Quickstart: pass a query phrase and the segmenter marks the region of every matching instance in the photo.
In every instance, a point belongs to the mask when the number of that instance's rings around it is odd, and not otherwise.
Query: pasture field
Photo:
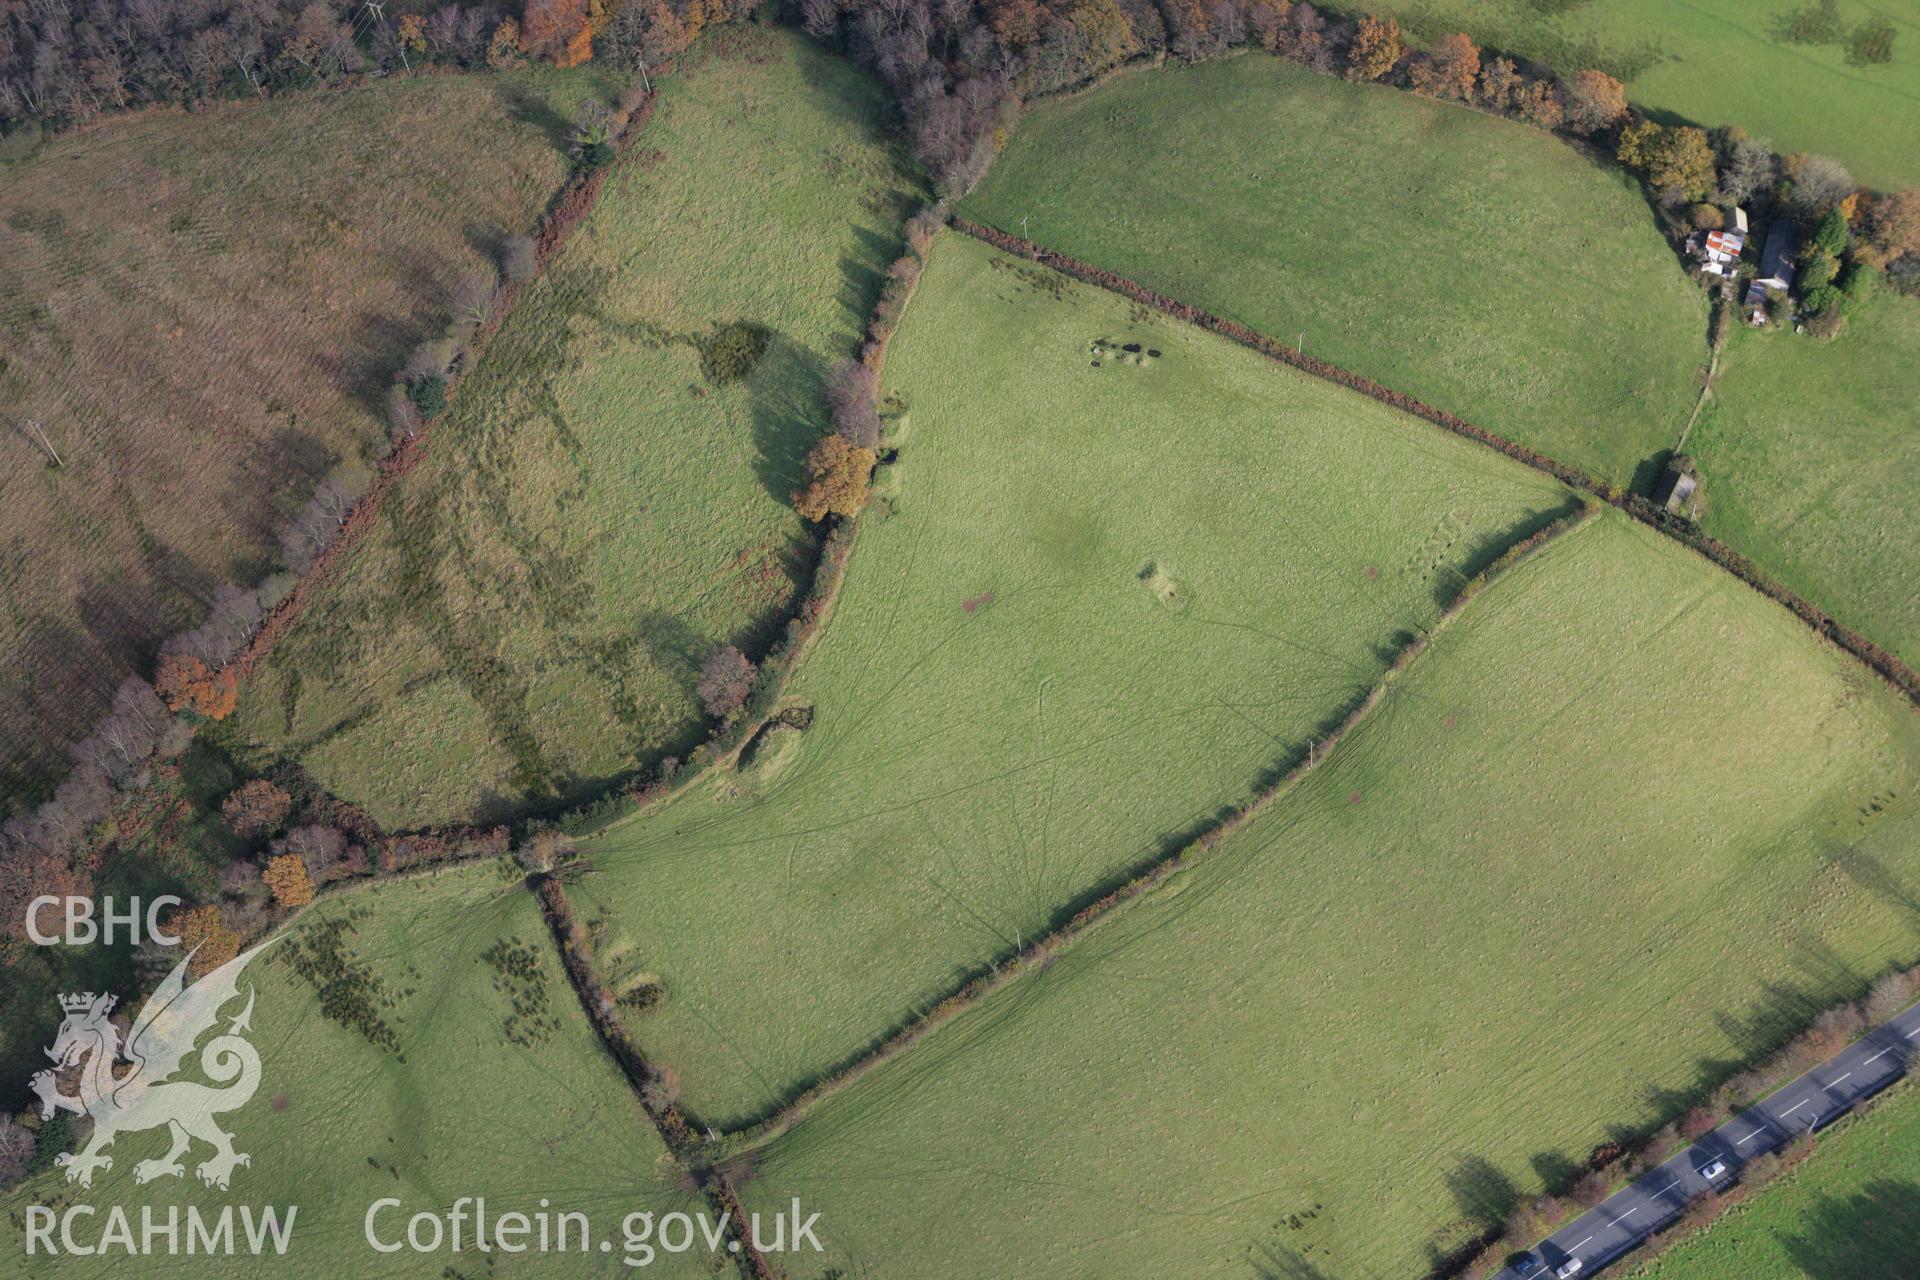
[[[136,1185],[133,1166],[166,1150],[165,1133],[122,1134],[113,1150],[115,1165],[84,1192],[52,1170],[8,1193],[0,1243],[34,1280],[123,1275],[136,1265],[141,1276],[337,1275],[438,1278],[447,1275],[616,1277],[623,1269],[596,1248],[629,1211],[696,1209],[695,1198],[671,1189],[658,1136],[582,1015],[535,903],[512,867],[486,865],[324,898],[245,972],[241,996],[224,1014],[238,1014],[247,984],[257,988],[250,1039],[263,1057],[262,1083],[254,1099],[222,1121],[253,1163],[235,1171],[229,1193],[205,1189],[192,1170],[208,1149],[196,1148],[184,1178]],[[195,1205],[215,1214],[222,1204],[297,1206],[292,1243],[284,1258],[150,1257],[131,1265],[124,1256],[25,1258],[19,1215],[27,1204],[127,1206],[138,1230],[140,1205]],[[401,1237],[411,1213],[444,1212],[461,1196],[486,1196],[491,1214],[538,1210],[541,1202],[589,1214],[596,1232],[592,1256],[484,1254],[469,1246],[458,1254],[378,1253],[365,1243],[362,1223],[372,1202],[394,1196],[405,1206],[376,1222],[383,1240]],[[297,954],[317,963],[316,974],[343,993],[364,982],[365,1000],[341,999],[341,1006],[369,1009],[392,1040],[387,1048],[323,1012],[316,986],[288,963]],[[647,1274],[706,1275],[706,1267],[663,1255]],[[182,1078],[199,1078],[191,1058]]]
[[[583,917],[598,917],[601,967],[618,990],[651,973],[667,985],[666,1006],[632,1025],[647,1052],[679,1072],[685,1102],[704,1122],[728,1128],[771,1107],[1111,879],[1164,850],[1299,756],[1371,686],[1406,637],[1431,624],[1463,575],[1572,503],[1563,488],[1515,463],[1214,337],[953,234],[941,238],[890,353],[883,386],[905,409],[833,615],[786,693],[815,712],[810,729],[777,733],[749,762],[610,829],[587,847],[597,872],[575,890]]]
[[[1700,466],[1706,498],[1705,529],[1755,558],[1782,582],[1913,664],[1920,664],[1920,529],[1914,496],[1920,489],[1920,302],[1883,290],[1864,305],[1852,307],[1846,332],[1834,342],[1818,343],[1787,333],[1739,328],[1721,359],[1712,397],[1686,446]]]
[[[1830,154],[1844,161],[1859,180],[1884,189],[1920,183],[1920,5],[1913,0],[1830,0],[1831,24],[1812,42],[1786,38],[1787,23],[1820,15],[1823,0],[1690,0],[1682,5],[1663,0],[1387,0],[1373,9],[1394,14],[1422,41],[1463,29],[1480,43],[1543,60],[1563,74],[1587,67],[1604,70],[1625,81],[1631,101],[1662,117],[1711,127],[1732,124],[1770,139],[1781,153],[1803,150]],[[1877,26],[1893,34],[1889,61],[1865,62],[1854,51],[1855,40]]]
[[[499,235],[527,230],[565,177],[564,124],[580,97],[607,88],[604,72],[581,70],[388,79],[345,90],[121,117],[53,138],[33,158],[0,167],[0,649],[11,658],[0,673],[0,815],[38,801],[67,770],[66,745],[89,730],[123,676],[148,674],[159,641],[202,620],[212,588],[226,580],[251,586],[278,562],[277,537],[334,462],[362,463],[367,446],[385,436],[385,387],[413,344],[444,326],[455,281],[488,262]],[[38,424],[63,465],[51,467],[28,423]]]
[[[829,1265],[926,1277],[1039,1274],[1064,1277],[1413,1275],[1579,1161],[1616,1126],[1661,1122],[1710,1076],[1756,1053],[1829,997],[1858,995],[1872,974],[1920,949],[1914,899],[1920,733],[1906,707],[1785,612],[1660,535],[1611,514],[1557,540],[1466,606],[1341,745],[1244,830],[1104,925],[813,1110],[761,1150],[749,1204],[797,1194],[831,1226]]]
[[[1914,1153],[1920,1149],[1920,1089],[1909,1083],[1869,1112],[1822,1136],[1804,1164],[1712,1224],[1703,1234],[1678,1244],[1661,1257],[1629,1273],[1639,1280],[1876,1280],[1902,1275],[1920,1253],[1920,1177],[1916,1176]]]
[[[1673,440],[1689,414],[1706,354],[1705,302],[1679,269],[1633,182],[1545,133],[1389,88],[1351,84],[1251,53],[1203,65],[1121,75],[1097,90],[1035,108],[961,213],[1020,235],[1077,257],[1234,320],[1615,482],[1629,482],[1639,462]]]
[[[914,201],[915,186],[882,134],[883,98],[872,82],[796,33],[757,26],[713,34],[661,83],[659,104],[563,255],[524,295],[461,388],[424,464],[396,490],[377,527],[245,693],[237,723],[259,757],[295,756],[328,787],[394,827],[499,816],[531,803],[559,803],[700,737],[694,672],[715,646],[762,642],[811,568],[816,544],[788,503],[805,452],[824,425],[819,388],[830,362],[851,351]],[[722,384],[703,373],[702,350],[722,325],[760,326],[765,350],[746,376]]]

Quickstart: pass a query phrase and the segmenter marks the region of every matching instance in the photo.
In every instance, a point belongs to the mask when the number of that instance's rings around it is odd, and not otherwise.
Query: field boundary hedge
[[[961,981],[944,996],[873,1044],[842,1061],[779,1107],[727,1135],[729,1145],[758,1146],[782,1134],[817,1104],[905,1052],[931,1031],[1004,988],[1030,969],[1044,969],[1057,954],[1109,919],[1124,905],[1139,899],[1197,861],[1277,801],[1326,759],[1358,724],[1386,697],[1390,688],[1443,630],[1491,583],[1559,537],[1597,518],[1601,504],[1590,500],[1509,546],[1495,561],[1466,583],[1429,627],[1401,646],[1380,676],[1329,732],[1316,738],[1306,758],[1294,762],[1257,793],[1168,853],[1155,857],[1100,889],[1054,928],[1022,946],[1004,953]]]
[[[592,964],[587,934],[576,918],[559,879],[544,871],[529,877],[568,980],[596,1034],[671,1154],[695,1170],[696,1184],[716,1214],[722,1214],[737,1250],[733,1251],[744,1280],[775,1280],[776,1273],[755,1245],[736,1193],[727,1175],[715,1165],[695,1166],[687,1159],[697,1151],[701,1141],[676,1103],[671,1078],[650,1064],[621,1023],[613,995],[600,983]]]
[[[1464,419],[1263,335],[1247,326],[1154,291],[1130,279],[992,227],[956,215],[950,220],[956,229],[1005,252],[1019,255],[1077,280],[1109,290],[1143,306],[1226,337],[1270,359],[1327,380],[1492,449],[1604,501],[1685,546],[1793,613],[1819,636],[1853,657],[1913,704],[1920,707],[1920,671],[1771,578],[1743,554],[1668,513],[1654,503]]]

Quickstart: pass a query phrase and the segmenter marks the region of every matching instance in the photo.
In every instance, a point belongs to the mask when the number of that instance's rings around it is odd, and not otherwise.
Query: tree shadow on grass
[[[1560,504],[1530,511],[1506,528],[1475,535],[1457,563],[1442,564],[1432,576],[1432,597],[1437,607],[1446,608],[1453,604],[1467,583],[1494,564],[1507,551],[1557,521],[1570,517],[1580,509],[1580,498],[1568,493]]]
[[[1674,455],[1674,451],[1670,449],[1661,449],[1643,459],[1637,464],[1629,485],[1629,492],[1650,497]]]
[[[776,332],[750,377],[752,392],[752,437],[756,452],[755,474],[770,495],[783,506],[790,504],[792,491],[805,479],[805,457],[825,426],[822,399],[826,363],[819,355]]]
[[[496,87],[496,96],[509,118],[518,123],[529,125],[541,131],[556,149],[565,149],[572,122],[543,96],[524,83],[504,82]]]
[[[1886,1280],[1890,1277],[1912,1274],[1911,1268],[1920,1254],[1920,1183],[1887,1179],[1872,1182],[1856,1195],[1823,1199],[1802,1218],[1799,1231],[1782,1239],[1788,1257],[1809,1280]]]
[[[886,283],[886,268],[899,253],[900,243],[898,239],[880,235],[864,227],[854,226],[853,231],[861,250],[856,254],[842,256],[839,263],[842,279],[840,301],[855,324],[864,324]]]
[[[1920,892],[1882,860],[1853,848],[1840,848],[1826,851],[1824,855],[1828,862],[1842,871],[1860,888],[1876,899],[1899,910],[1916,930],[1920,932]]]
[[[1520,1200],[1520,1191],[1508,1176],[1488,1161],[1477,1156],[1460,1155],[1445,1176],[1445,1181],[1463,1217],[1477,1225],[1492,1227],[1504,1223]]]
[[[1260,1243],[1253,1246],[1250,1262],[1253,1274],[1259,1280],[1337,1280],[1334,1274],[1310,1262],[1304,1255],[1293,1249],[1278,1245]]]

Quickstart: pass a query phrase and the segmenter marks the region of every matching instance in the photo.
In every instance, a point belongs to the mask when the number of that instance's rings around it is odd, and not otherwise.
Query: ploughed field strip
[[[1422,40],[1464,29],[1480,44],[1543,61],[1564,72],[1593,67],[1622,79],[1635,104],[1709,127],[1732,124],[1771,139],[1780,152],[1813,151],[1841,158],[1862,181],[1886,189],[1920,182],[1920,7],[1911,0],[1813,0],[1801,3],[1762,4],[1747,0],[1605,0],[1601,4],[1572,0],[1386,0],[1373,11],[1395,15]]]
[[[1677,268],[1634,182],[1541,131],[1386,87],[1353,85],[1253,53],[1203,65],[1119,76],[1095,91],[1036,107],[961,212],[1245,325],[1613,482],[1627,483],[1643,459],[1671,443],[1692,408],[1705,355],[1706,309],[1699,293]]]
[[[831,1265],[926,1277],[1047,1273],[1063,1277],[1418,1274],[1583,1156],[1611,1127],[1666,1119],[1662,1090],[1692,1088],[1705,1064],[1738,1062],[1793,1026],[1804,1004],[1844,995],[1912,947],[1920,745],[1910,712],[1891,693],[1777,607],[1659,535],[1611,513],[1554,541],[1465,607],[1337,749],[1243,830],[1081,940],[812,1110],[760,1151],[749,1205],[798,1194],[835,1226]]]
[[[631,1022],[647,1055],[679,1074],[685,1104],[698,1120],[727,1129],[762,1115],[1117,877],[1177,846],[1309,751],[1483,562],[1572,505],[1568,492],[1529,469],[1207,334],[955,235],[942,236],[890,353],[883,389],[894,397],[891,447],[832,617],[787,691],[788,704],[812,707],[811,727],[772,732],[740,769],[720,769],[674,800],[613,827],[586,848],[598,872],[570,891],[583,917],[600,919],[599,966],[617,993],[665,985],[665,1006]]]
[[[518,867],[502,861],[330,896],[300,916],[243,974],[241,994],[221,1014],[223,1028],[256,988],[249,1036],[262,1061],[258,1092],[230,1124],[236,1148],[252,1156],[224,1192],[202,1185],[194,1168],[211,1150],[196,1143],[182,1176],[137,1183],[136,1165],[167,1152],[167,1130],[118,1134],[113,1165],[82,1192],[55,1169],[13,1189],[0,1203],[0,1246],[33,1278],[316,1276],[579,1276],[609,1265],[597,1249],[629,1212],[700,1211],[701,1196],[674,1189],[657,1163],[665,1153],[656,1131],[588,1026]],[[184,1224],[177,1257],[164,1249],[130,1262],[125,1253],[27,1258],[20,1234],[26,1205],[97,1204],[100,1217],[76,1226],[82,1243],[99,1236],[111,1206],[123,1206],[139,1240],[142,1207],[196,1209],[213,1222],[223,1207],[299,1206],[287,1256],[187,1254]],[[384,1245],[405,1241],[408,1219],[424,1210],[443,1216],[466,1196],[487,1198],[490,1214],[552,1208],[586,1213],[595,1230],[590,1262],[577,1252],[484,1253],[474,1247],[471,1217],[460,1249],[377,1252],[365,1238],[367,1210],[384,1197],[402,1202],[375,1218],[375,1234]],[[709,1276],[704,1259],[661,1253],[647,1274]],[[322,987],[336,1016],[323,1014]]]
[[[565,253],[526,292],[459,391],[425,462],[391,497],[378,528],[245,691],[237,722],[260,759],[294,756],[326,786],[394,828],[495,816],[579,798],[660,755],[688,750],[702,733],[692,687],[700,661],[721,644],[764,645],[811,568],[815,541],[788,503],[806,450],[824,427],[820,385],[831,362],[852,349],[918,194],[882,128],[885,104],[872,81],[793,31],[758,26],[724,34],[685,57]]]
[[[356,89],[101,120],[0,171],[0,549],[0,650],[13,659],[0,670],[0,799],[43,798],[70,768],[66,746],[89,732],[125,675],[151,676],[152,652],[165,637],[198,625],[218,584],[252,586],[277,563],[277,537],[336,461],[364,467],[366,450],[385,437],[384,390],[410,345],[445,325],[452,291],[464,272],[487,267],[486,228],[527,229],[566,176],[567,158],[541,120],[607,85],[600,69],[371,82]],[[62,461],[50,467],[36,431]]]

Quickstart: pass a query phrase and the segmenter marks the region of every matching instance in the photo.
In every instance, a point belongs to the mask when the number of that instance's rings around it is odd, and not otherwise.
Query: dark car
[[[1518,1254],[1509,1260],[1509,1269],[1515,1277],[1528,1277],[1536,1275],[1543,1271],[1545,1264],[1543,1259],[1535,1253],[1529,1251]]]

